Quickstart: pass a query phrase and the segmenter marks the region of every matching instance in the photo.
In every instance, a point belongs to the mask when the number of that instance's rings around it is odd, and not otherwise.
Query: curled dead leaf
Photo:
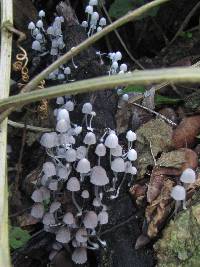
[[[192,147],[195,143],[196,136],[200,133],[200,117],[199,115],[197,116],[191,116],[193,117],[184,118],[178,126],[174,131],[172,137],[173,143],[175,148]]]

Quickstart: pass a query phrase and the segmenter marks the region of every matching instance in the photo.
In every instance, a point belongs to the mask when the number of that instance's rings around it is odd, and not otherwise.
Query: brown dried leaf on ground
[[[173,143],[175,148],[192,147],[195,143],[196,137],[200,132],[200,115],[196,116],[191,116],[193,117],[184,118],[175,130],[174,130],[172,138],[173,139]]]
[[[138,129],[136,133],[137,135],[136,149],[138,152],[138,158],[137,162],[138,166],[138,178],[142,178],[146,172],[148,166],[154,166],[154,161],[152,155],[153,154],[155,158],[160,153],[164,152],[168,152],[172,147],[172,128],[167,123],[160,119],[153,119],[148,122]],[[151,144],[151,148],[150,150],[150,146]]]
[[[197,155],[193,150],[185,148],[181,148],[181,149],[170,151],[172,152],[162,153],[160,158],[158,159],[157,164],[158,166],[168,168],[168,175],[180,175],[183,170],[187,168],[191,168],[196,169],[198,165],[198,159]],[[172,171],[170,174],[170,170]]]
[[[143,203],[146,198],[147,185],[146,184],[144,185],[137,184],[133,186],[132,186],[129,191],[129,192],[133,198],[136,202],[136,203],[138,206],[142,206]]]

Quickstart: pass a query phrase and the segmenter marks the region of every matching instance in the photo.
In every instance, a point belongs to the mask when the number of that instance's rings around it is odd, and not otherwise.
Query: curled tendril
[[[38,107],[37,111],[38,111],[39,116],[42,120],[47,118],[48,116],[48,101],[47,99],[43,99],[41,102],[41,103]],[[45,80],[41,81],[39,85],[38,84],[38,89],[44,89],[45,85]]]
[[[14,72],[15,71],[19,71],[21,72],[22,80],[23,82],[27,83],[29,80],[29,72],[27,66],[28,62],[28,58],[26,50],[19,45],[18,46],[18,47],[21,51],[21,53],[18,53],[16,56],[16,61],[13,65]],[[21,87],[25,84],[21,83],[17,85],[19,85],[19,87]]]

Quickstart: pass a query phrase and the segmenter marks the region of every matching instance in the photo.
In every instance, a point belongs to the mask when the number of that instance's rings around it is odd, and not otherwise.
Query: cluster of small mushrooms
[[[93,110],[91,103],[85,103],[82,108],[82,112],[84,117],[82,127],[71,122],[69,113],[74,110],[74,102],[65,97],[57,97],[58,108],[53,111],[56,119],[56,131],[43,134],[40,141],[41,145],[45,148],[48,159],[43,165],[35,190],[32,195],[32,199],[35,203],[32,208],[31,215],[43,222],[45,231],[49,231],[55,233],[56,237],[56,241],[53,245],[53,249],[50,255],[51,260],[64,245],[68,244],[74,248],[72,255],[72,260],[78,264],[84,264],[87,260],[87,249],[95,250],[101,246],[106,247],[106,242],[100,239],[101,231],[102,226],[108,223],[108,213],[104,200],[106,191],[108,199],[114,199],[118,197],[120,190],[126,179],[132,179],[138,170],[131,163],[137,159],[137,152],[132,148],[133,143],[136,139],[136,134],[130,130],[126,134],[127,141],[124,149],[119,143],[118,137],[114,130],[106,129],[97,137],[92,126],[92,121],[96,114]],[[68,209],[68,205],[62,203],[61,199],[66,197],[71,199],[71,205],[73,208]]]
[[[171,194],[171,196],[176,202],[175,209],[175,213],[176,215],[180,207],[181,201],[183,204],[183,209],[186,209],[186,191],[189,185],[195,183],[196,179],[196,174],[194,170],[190,168],[186,168],[182,173],[180,177],[180,183],[182,184],[179,184],[173,187]]]

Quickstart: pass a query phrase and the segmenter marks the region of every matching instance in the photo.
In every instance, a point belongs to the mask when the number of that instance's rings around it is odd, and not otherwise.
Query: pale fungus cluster
[[[102,226],[108,224],[109,216],[107,206],[111,200],[118,197],[121,188],[125,181],[129,179],[129,183],[137,172],[133,164],[137,157],[137,153],[133,147],[133,143],[136,139],[136,134],[130,130],[126,134],[126,142],[123,148],[119,142],[118,137],[115,131],[110,129],[106,129],[98,136],[92,126],[92,120],[95,113],[90,102],[84,104],[82,108],[82,113],[84,117],[84,123],[81,127],[71,122],[70,115],[74,108],[74,103],[66,97],[57,99],[59,106],[54,112],[56,124],[56,131],[43,134],[40,140],[41,145],[45,148],[48,157],[42,168],[35,190],[32,195],[32,199],[35,203],[32,208],[31,215],[43,222],[45,231],[49,231],[55,234],[56,241],[53,245],[52,251],[49,257],[52,259],[63,246],[64,244],[68,244],[73,247],[72,260],[78,264],[84,264],[87,260],[87,249],[95,250],[106,246],[106,242],[100,238]],[[66,196],[71,198],[71,207],[69,209],[63,200]],[[105,205],[105,194],[107,199],[107,205]]]
[[[180,207],[182,201],[183,207],[183,209],[186,209],[186,203],[187,191],[186,191],[189,185],[194,183],[196,180],[196,174],[194,170],[190,168],[186,168],[182,173],[180,177],[180,184],[179,184],[172,188],[171,197],[176,201],[175,210],[175,214],[177,213]]]

